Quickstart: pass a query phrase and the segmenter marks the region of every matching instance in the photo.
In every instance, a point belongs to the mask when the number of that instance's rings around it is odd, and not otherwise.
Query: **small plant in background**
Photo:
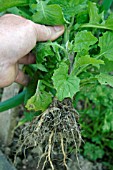
[[[25,108],[26,108],[24,113],[25,117],[20,121],[19,126],[27,121],[31,121],[25,129],[27,129],[26,135],[22,131],[22,147],[35,147],[40,143],[46,146],[42,156],[45,160],[42,170],[46,166],[46,162],[49,161],[52,169],[53,170],[54,166],[51,159],[53,152],[55,146],[63,155],[63,160],[64,166],[68,169],[66,162],[68,151],[67,145],[73,145],[77,152],[80,143],[81,137],[78,126],[78,116],[77,112],[73,107],[73,105],[78,110],[77,98],[81,104],[80,105],[84,111],[80,110],[81,116],[80,122],[84,139],[88,139],[90,141],[85,143],[83,151],[84,155],[88,157],[91,160],[102,159],[106,152],[103,147],[106,146],[112,149],[112,142],[107,143],[106,134],[112,131],[112,103],[112,98],[110,90],[112,91],[113,83],[113,75],[112,77],[113,66],[113,13],[102,10],[107,9],[111,6],[110,0],[108,4],[104,1],[102,8],[92,1],[86,0],[66,0],[62,1],[58,0],[41,0],[17,1],[13,2],[8,0],[6,5],[5,1],[0,8],[0,12],[6,10],[5,13],[13,13],[29,19],[37,23],[48,25],[65,25],[65,31],[64,35],[53,42],[50,41],[42,43],[38,43],[33,50],[36,56],[36,64],[25,66],[23,70],[33,78],[25,90],[20,100],[23,101],[24,98]],[[35,136],[40,136],[42,134],[41,141]],[[111,98],[105,97],[106,92],[111,97]],[[102,121],[99,119],[101,114]],[[102,134],[102,139],[100,138],[100,134]],[[91,150],[93,154],[90,153]]]

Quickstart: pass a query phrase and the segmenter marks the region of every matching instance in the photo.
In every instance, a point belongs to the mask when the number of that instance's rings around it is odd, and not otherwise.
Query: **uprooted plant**
[[[66,162],[69,146],[73,146],[77,153],[81,138],[78,125],[78,115],[76,111],[73,107],[73,100],[76,96],[76,94],[87,86],[101,84],[109,85],[113,88],[113,78],[111,73],[113,64],[113,13],[105,14],[103,10],[94,3],[88,0],[37,0],[31,0],[24,3],[25,7],[14,7],[7,10],[6,12],[14,13],[25,17],[37,23],[48,25],[65,25],[65,31],[64,35],[53,42],[50,41],[42,43],[38,43],[33,51],[36,55],[36,64],[31,65],[24,67],[24,71],[32,77],[32,80],[26,89],[23,96],[26,109],[24,113],[25,118],[20,121],[19,126],[27,121],[31,122],[24,128],[20,137],[19,144],[20,148],[36,147],[39,143],[43,144],[43,153],[41,158],[45,159],[42,169],[44,169],[47,161],[49,160],[52,170],[55,168],[52,162],[56,148],[59,154],[62,153],[63,157],[63,162],[66,168],[69,169]]]
[[[63,102],[59,102],[56,98],[54,100],[48,109],[41,114],[40,116],[36,117],[33,121],[23,128],[22,132],[20,136],[19,143],[18,142],[19,149],[17,153],[21,151],[24,146],[24,149],[29,148],[34,148],[40,145],[43,147],[42,155],[41,155],[37,166],[37,170],[40,166],[41,161],[43,160],[44,164],[43,162],[42,170],[45,168],[47,162],[49,162],[52,169],[53,170],[54,170],[54,167],[52,159],[54,159],[57,153],[57,156],[62,155],[61,159],[59,163],[61,163],[66,167],[64,168],[68,169],[67,160],[70,153],[69,151],[69,147],[71,147],[71,149],[76,149],[76,155],[77,157],[77,152],[79,148],[81,141],[81,136],[79,130],[77,120],[78,122],[78,114],[74,108],[73,108],[71,100],[65,98]]]

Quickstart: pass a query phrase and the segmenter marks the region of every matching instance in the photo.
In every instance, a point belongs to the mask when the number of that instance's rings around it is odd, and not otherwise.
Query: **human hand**
[[[36,42],[41,41],[54,40],[64,33],[64,26],[53,26],[55,27],[40,25],[41,24],[36,24],[31,21],[16,15],[11,14],[7,14],[1,17],[0,18],[0,88],[7,86],[13,83],[14,81],[23,85],[27,85],[29,80],[28,76],[24,74],[20,69],[19,71],[19,64],[30,64],[35,62],[35,56],[29,52],[35,47],[36,43]]]

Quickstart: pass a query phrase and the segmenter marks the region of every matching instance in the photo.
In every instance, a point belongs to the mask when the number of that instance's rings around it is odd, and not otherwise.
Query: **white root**
[[[64,166],[65,166],[67,170],[69,170],[68,165],[67,167],[66,160],[67,156],[64,150],[64,145],[63,138],[61,133],[59,133],[61,141],[61,147],[64,158],[63,159]]]
[[[48,109],[44,112],[43,113],[38,124],[37,129],[36,127],[35,132],[38,132],[44,120],[45,116],[45,115],[49,113],[49,109]]]
[[[51,160],[51,154],[52,142],[52,138],[54,134],[54,132],[52,131],[49,137],[49,141],[48,146],[49,144],[48,153],[48,159],[50,163],[52,170],[54,170],[54,168],[53,164]]]

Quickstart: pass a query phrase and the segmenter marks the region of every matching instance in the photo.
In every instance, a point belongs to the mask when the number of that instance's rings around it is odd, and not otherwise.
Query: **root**
[[[64,158],[63,159],[64,166],[65,166],[67,170],[69,169],[66,163],[66,160],[67,156],[64,150],[64,145],[63,138],[61,133],[58,134],[60,134],[61,142],[61,147]]]
[[[69,147],[70,147],[74,150],[76,150],[76,157],[79,163],[79,161],[77,155],[77,153],[81,143],[81,137],[78,124],[78,114],[74,108],[73,109],[72,103],[69,99],[65,99],[62,103],[55,99],[48,109],[39,116],[36,117],[33,121],[28,124],[28,123],[22,131],[18,144],[19,150],[18,148],[16,156],[20,151],[20,149],[33,148],[37,147],[40,143],[42,145],[42,149],[43,151],[42,155],[39,155],[39,159],[37,167],[38,170],[40,166],[43,161],[43,165],[40,169],[44,170],[45,167],[48,166],[48,161],[52,170],[55,170],[54,161],[54,160],[58,158],[58,155],[60,155],[60,161],[59,165],[62,162],[64,166],[67,170],[69,169],[67,163],[67,161],[69,153]]]
[[[42,158],[46,156],[46,157],[46,158],[43,164],[42,170],[44,169],[46,162],[47,164],[47,158],[46,154],[47,156],[47,153],[43,153],[40,158],[38,162],[37,168],[38,170],[42,159]]]
[[[74,143],[76,150],[75,152],[77,161],[78,163],[79,169],[81,170],[79,161],[77,153],[78,149],[75,139],[74,135],[72,130],[71,130],[73,138]]]
[[[52,170],[54,170],[54,168],[53,164],[51,160],[51,153],[52,143],[52,139],[54,132],[52,131],[49,137],[49,141],[48,146],[49,144],[48,153],[48,159],[50,163]]]
[[[47,155],[46,158],[43,164],[42,170],[44,170],[45,166],[47,162],[47,157],[48,159]]]
[[[38,132],[44,120],[44,118],[46,115],[47,113],[48,115],[48,109],[44,112],[43,113],[41,117],[37,127],[36,128],[35,132]]]

